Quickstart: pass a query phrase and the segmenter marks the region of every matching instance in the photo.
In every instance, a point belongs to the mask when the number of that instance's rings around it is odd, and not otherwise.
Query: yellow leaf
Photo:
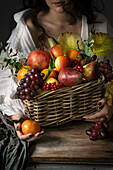
[[[99,33],[92,34],[92,36],[88,38],[90,39],[88,40],[94,40],[94,43],[92,47],[91,46],[91,51],[98,56],[105,56],[109,54],[113,53],[113,37],[110,37],[109,34],[105,33],[103,33],[99,32]]]
[[[64,51],[64,54],[66,54],[69,50],[74,49],[78,49],[78,47],[79,44],[79,48],[82,49],[82,39],[80,35],[78,33],[74,32],[66,32],[61,34],[60,34],[57,40],[59,44],[63,47]],[[78,44],[77,46],[77,41],[78,43]]]

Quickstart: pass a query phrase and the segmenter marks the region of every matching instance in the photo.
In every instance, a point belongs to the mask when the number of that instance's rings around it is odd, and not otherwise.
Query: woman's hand
[[[40,138],[44,133],[44,131],[42,128],[41,132],[39,132],[34,135],[30,133],[31,134],[24,135],[21,131],[21,123],[20,122],[18,123],[14,123],[14,126],[18,136],[21,140],[26,140],[27,142],[31,142],[36,140]],[[18,114],[16,114],[10,117],[14,120],[18,120],[23,117],[24,118],[28,118],[24,115]]]
[[[110,120],[113,114],[113,106],[108,106],[106,102],[106,98],[101,99],[98,103],[98,105],[101,109],[102,108],[99,112],[96,112],[96,113],[92,115],[86,116],[83,117],[83,120],[88,121],[95,121],[95,118],[97,120],[104,116],[108,119],[106,120]]]

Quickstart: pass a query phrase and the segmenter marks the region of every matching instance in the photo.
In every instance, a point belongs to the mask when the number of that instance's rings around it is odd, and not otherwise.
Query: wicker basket
[[[82,118],[84,115],[91,114],[95,113],[98,110],[97,103],[103,96],[105,91],[105,87],[104,76],[100,74],[100,78],[97,80],[82,84],[71,87],[64,87],[59,89],[55,91],[44,91],[42,92],[31,100],[30,101],[26,100],[24,102],[26,110],[26,114],[34,120],[38,121],[41,126],[57,126],[73,120],[77,120]]]

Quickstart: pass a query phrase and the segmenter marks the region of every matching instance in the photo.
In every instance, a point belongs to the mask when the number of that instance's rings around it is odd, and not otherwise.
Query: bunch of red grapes
[[[105,77],[105,81],[106,83],[112,80],[113,78],[113,72],[112,67],[109,60],[107,59],[108,60],[101,61],[99,65],[99,69],[101,73],[102,72],[103,73]]]
[[[25,75],[23,79],[21,79],[17,88],[17,93],[18,97],[22,99],[23,100],[28,99],[26,100],[30,100],[35,96],[37,89],[38,91],[39,87],[40,89],[43,82],[43,80],[44,74],[42,73],[38,73],[38,70],[36,69],[31,69],[33,70],[28,70],[28,73]]]
[[[49,83],[45,83],[43,87],[41,88],[44,90],[49,90],[53,91],[58,89],[64,86],[63,83],[58,83],[60,84],[56,85],[56,82],[51,83],[47,84]]]
[[[96,60],[97,59],[97,55],[93,55],[91,58],[85,57],[87,58],[80,60],[82,61],[73,60],[72,65],[73,68],[78,71],[83,72],[83,66],[87,64]]]
[[[90,140],[103,139],[108,137],[109,133],[109,129],[110,125],[109,127],[109,122],[108,122],[106,117],[102,117],[98,120],[100,121],[98,121],[93,124],[89,125],[89,129],[87,130],[86,131],[87,136],[88,135]]]
[[[80,72],[83,72],[83,67],[80,65],[75,65],[77,66],[73,67],[74,69]]]

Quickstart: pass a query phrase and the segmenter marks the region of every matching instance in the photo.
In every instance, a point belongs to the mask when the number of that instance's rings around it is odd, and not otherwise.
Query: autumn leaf
[[[110,37],[109,34],[105,33],[103,33],[99,32],[99,33],[92,34],[90,38],[89,36],[89,40],[93,40],[94,42],[92,47],[90,48],[93,53],[98,56],[105,56],[110,54],[113,53],[113,37]]]

